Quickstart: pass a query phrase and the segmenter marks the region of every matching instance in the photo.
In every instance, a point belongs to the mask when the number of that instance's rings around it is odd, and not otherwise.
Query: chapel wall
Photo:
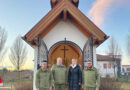
[[[48,50],[52,47],[51,46],[60,41],[66,40],[64,39],[67,38],[65,39],[71,41],[75,43],[83,50],[83,48],[88,38],[81,32],[79,31],[81,30],[77,30],[79,29],[68,20],[65,22],[62,20],[46,35],[43,39],[47,46]]]

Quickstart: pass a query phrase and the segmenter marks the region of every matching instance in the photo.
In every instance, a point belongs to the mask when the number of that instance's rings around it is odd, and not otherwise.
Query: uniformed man
[[[67,82],[67,71],[66,67],[62,64],[62,59],[63,58],[59,57],[57,59],[57,64],[52,66],[52,72],[54,79],[54,86],[55,90],[65,90],[65,89]]]
[[[36,76],[36,82],[35,82],[37,90],[52,90],[53,81],[53,77],[51,72],[47,67],[47,61],[44,60],[42,63],[42,67],[37,71]]]
[[[99,90],[100,84],[100,77],[99,73],[96,68],[92,66],[92,63],[89,59],[87,62],[87,66],[83,71],[82,78],[83,82],[83,86],[84,90]]]

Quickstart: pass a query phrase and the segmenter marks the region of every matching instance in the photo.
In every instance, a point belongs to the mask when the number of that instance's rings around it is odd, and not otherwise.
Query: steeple
[[[77,7],[78,7],[79,1],[80,0],[51,0],[51,8],[55,7],[60,1],[69,1],[74,5]]]

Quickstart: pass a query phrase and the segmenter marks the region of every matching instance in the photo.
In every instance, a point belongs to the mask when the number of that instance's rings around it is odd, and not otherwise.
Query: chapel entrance
[[[49,68],[51,68],[53,64],[56,64],[56,61],[57,57],[61,57],[63,59],[63,63],[68,69],[70,65],[73,58],[76,58],[79,65],[82,66],[82,52],[80,48],[74,43],[70,42],[72,43],[68,42],[64,43],[65,42],[58,42],[60,43],[55,43],[57,44],[53,45],[49,52],[48,60]]]

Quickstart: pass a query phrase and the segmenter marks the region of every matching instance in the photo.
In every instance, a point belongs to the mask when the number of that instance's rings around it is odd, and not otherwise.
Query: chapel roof
[[[94,44],[100,45],[102,43],[108,38],[110,38],[99,28],[85,15],[78,9],[78,6],[79,0],[51,0],[51,5],[52,9],[35,25],[26,35],[22,37],[26,42],[32,46],[32,45],[36,45],[37,43],[37,37],[39,34],[42,39],[48,32],[52,30],[52,29],[61,19],[65,21],[68,19],[87,37],[90,37],[92,34],[94,37]]]

